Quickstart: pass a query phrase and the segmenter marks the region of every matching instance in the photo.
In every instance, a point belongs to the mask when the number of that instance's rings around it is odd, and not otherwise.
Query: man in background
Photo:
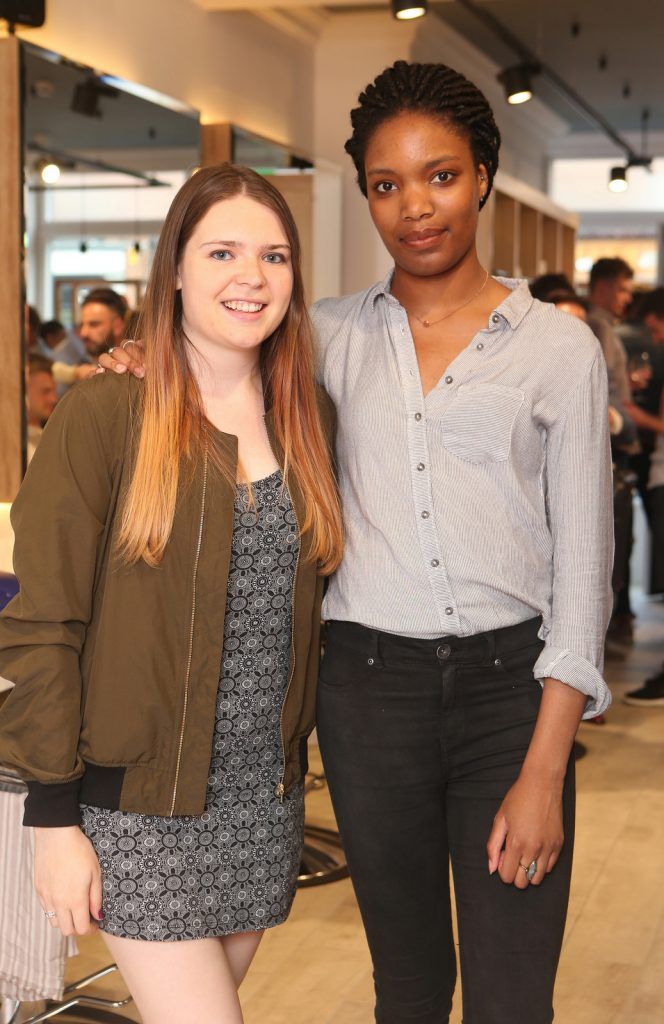
[[[40,440],[43,428],[54,409],[58,399],[55,381],[53,375],[51,362],[43,356],[33,354],[29,355],[26,370],[26,396],[28,435],[28,462],[30,461]]]
[[[78,333],[85,346],[89,358],[96,361],[98,356],[112,348],[121,344],[125,336],[125,324],[127,313],[127,304],[125,299],[111,288],[96,288],[89,292],[85,298],[81,307]]]

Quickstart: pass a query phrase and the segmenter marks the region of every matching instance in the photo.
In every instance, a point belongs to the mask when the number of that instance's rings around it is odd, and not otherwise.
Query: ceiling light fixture
[[[51,158],[43,157],[35,162],[34,166],[34,170],[41,176],[42,180],[45,184],[54,184],[59,180],[61,173],[61,166]]]
[[[61,171],[60,167],[57,163],[50,161],[45,163],[40,172],[41,173],[41,177],[45,184],[55,184],[60,179]]]
[[[608,183],[609,190],[615,193],[620,193],[626,191],[628,187],[627,176],[627,172],[628,168],[625,166],[615,166],[611,168],[609,184]]]
[[[518,105],[529,101],[533,95],[531,79],[533,75],[539,73],[540,69],[538,65],[529,63],[523,63],[505,69],[496,76],[503,86],[507,101],[512,105]]]
[[[428,0],[391,0],[391,6],[393,17],[398,20],[414,20],[427,14],[428,6]]]

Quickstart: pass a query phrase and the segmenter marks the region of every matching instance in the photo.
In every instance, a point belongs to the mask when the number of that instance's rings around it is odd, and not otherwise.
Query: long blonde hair
[[[217,450],[189,359],[190,343],[183,332],[181,294],[177,287],[178,269],[185,246],[199,221],[214,204],[242,194],[272,210],[279,218],[291,249],[293,288],[287,314],[272,335],[261,344],[260,361],[266,407],[272,411],[276,439],[284,453],[284,469],[295,477],[306,509],[301,532],[311,531],[310,550],[322,573],[331,573],[341,560],[343,542],[340,503],[329,449],[319,417],[315,380],[312,329],[306,308],[300,262],[300,243],[293,217],[283,197],[269,181],[248,168],[227,164],[200,169],[179,191],[169,210],[157,246],[138,327],[145,349],[145,379],[141,394],[141,422],[133,473],[123,504],[119,543],[120,553],[129,565],[144,560],[149,566],[159,565],[172,531],[180,473],[187,463],[190,471],[206,450],[234,488],[236,475]]]

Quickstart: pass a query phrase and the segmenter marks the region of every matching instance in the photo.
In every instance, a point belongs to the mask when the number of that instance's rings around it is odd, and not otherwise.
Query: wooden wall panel
[[[539,231],[541,215],[538,211],[529,206],[522,204],[520,220],[520,275],[529,279],[535,277],[539,273],[540,235]]]
[[[12,501],[23,478],[25,455],[25,416],[23,336],[23,200],[22,185],[23,167],[20,84],[20,45],[16,37],[0,38],[0,188],[0,321],[2,328],[0,335],[0,502]]]
[[[509,276],[514,276],[519,259],[518,254],[518,241],[516,232],[517,224],[517,202],[511,197],[497,191],[495,198],[494,223],[494,233],[493,272],[500,272]]]

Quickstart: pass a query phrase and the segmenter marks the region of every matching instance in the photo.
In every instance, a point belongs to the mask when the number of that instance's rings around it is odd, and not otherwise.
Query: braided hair
[[[479,207],[484,205],[491,191],[497,167],[501,137],[490,105],[480,90],[460,73],[443,64],[397,62],[385,70],[359,95],[359,106],[351,111],[352,136],[345,144],[345,150],[351,157],[356,168],[358,184],[365,198],[367,190],[364,162],[367,145],[375,130],[384,122],[404,112],[413,112],[429,114],[448,123],[467,137],[476,165],[485,165],[487,176],[487,188]]]

